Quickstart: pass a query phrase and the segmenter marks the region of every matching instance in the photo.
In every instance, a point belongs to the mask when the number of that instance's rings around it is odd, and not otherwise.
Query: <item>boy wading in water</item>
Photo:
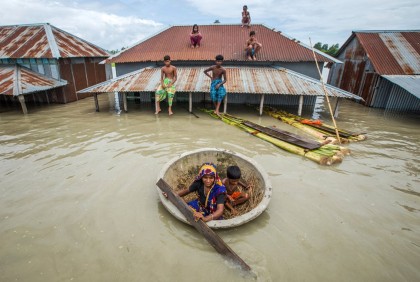
[[[210,95],[212,100],[216,105],[214,113],[220,115],[219,109],[222,101],[226,95],[226,91],[223,85],[227,81],[226,75],[226,71],[221,65],[224,59],[222,55],[217,55],[215,58],[216,61],[214,65],[204,71],[205,75],[211,78]],[[207,73],[212,71],[212,77]]]
[[[164,60],[165,66],[161,68],[161,83],[156,91],[155,95],[156,105],[156,109],[155,114],[158,114],[161,110],[160,106],[160,102],[164,100],[168,95],[168,103],[169,107],[168,109],[169,115],[173,115],[172,108],[172,102],[175,95],[176,90],[174,84],[177,79],[177,72],[176,67],[171,65],[170,55],[165,55]]]

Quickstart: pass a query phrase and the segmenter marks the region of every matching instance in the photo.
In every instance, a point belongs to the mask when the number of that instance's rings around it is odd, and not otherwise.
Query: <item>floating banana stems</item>
[[[235,126],[245,131],[282,149],[295,154],[300,155],[311,160],[316,162],[322,165],[330,165],[342,162],[344,156],[349,154],[350,152],[347,148],[340,146],[332,144],[322,144],[319,148],[311,150],[303,148],[294,144],[289,143],[269,135],[261,131],[244,124],[249,122],[240,118],[227,114],[222,114],[218,116],[211,110],[201,109],[206,113],[215,118],[219,119],[227,124]]]

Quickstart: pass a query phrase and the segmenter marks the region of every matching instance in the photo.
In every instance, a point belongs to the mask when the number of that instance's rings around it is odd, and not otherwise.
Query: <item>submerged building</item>
[[[345,64],[333,64],[329,73],[328,83],[359,96],[364,99],[364,105],[371,107],[402,111],[420,112],[420,30],[411,31],[354,31],[335,56]]]
[[[78,37],[47,23],[41,24],[0,26],[0,103],[10,103],[18,100],[21,104],[24,112],[26,111],[26,102],[65,103],[72,102],[92,95],[88,94],[76,95],[77,91],[106,80],[105,66],[99,63],[110,55],[101,48]]]
[[[286,105],[299,105],[299,110],[304,105],[314,105],[317,97],[324,95],[317,67],[322,70],[324,63],[340,64],[340,61],[280,32],[260,24],[255,24],[249,29],[237,24],[215,24],[199,26],[200,31],[203,36],[200,48],[191,48],[189,36],[193,26],[172,26],[107,59],[104,63],[112,67],[113,79],[97,85],[78,91],[80,95],[93,92],[95,96],[101,93],[119,93],[116,97],[116,108],[122,99],[124,103],[124,109],[127,110],[126,95],[136,95],[143,102],[154,102],[154,91],[160,83],[160,69],[163,65],[163,59],[164,55],[170,55],[173,65],[178,68],[177,94],[175,100],[190,101],[190,109],[192,102],[198,102],[208,98],[210,79],[203,74],[203,70],[214,64],[215,56],[219,54],[225,56],[223,65],[227,70],[228,81],[225,85],[228,94],[225,100],[225,110],[227,101],[231,103],[240,103]],[[248,60],[244,50],[251,30],[255,30],[257,39],[263,46],[255,61]],[[328,95],[339,98],[360,98],[338,88],[327,86]]]

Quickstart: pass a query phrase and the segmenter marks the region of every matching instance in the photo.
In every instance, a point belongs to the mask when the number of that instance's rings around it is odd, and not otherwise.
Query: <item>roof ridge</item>
[[[415,29],[417,30],[357,30],[351,31],[354,33],[393,33],[410,32],[420,32],[420,29]]]
[[[51,50],[52,56],[57,59],[61,57],[61,54],[56,41],[55,38],[55,37],[52,31],[52,26],[49,24],[47,23],[43,25],[48,42],[49,45]]]
[[[70,36],[74,37],[83,42],[89,45],[91,45],[101,50],[109,55],[109,53],[104,49],[100,47],[95,44],[85,40],[73,34],[59,28],[55,26],[48,23],[46,24],[50,26],[50,27],[56,29],[56,30],[66,34]]]

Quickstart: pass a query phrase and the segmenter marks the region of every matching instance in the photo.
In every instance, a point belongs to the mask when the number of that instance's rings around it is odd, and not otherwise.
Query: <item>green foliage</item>
[[[317,42],[313,47],[316,49],[321,51],[332,56],[334,56],[337,52],[339,49],[339,44],[334,44],[330,46],[328,44],[324,44],[320,42]]]

